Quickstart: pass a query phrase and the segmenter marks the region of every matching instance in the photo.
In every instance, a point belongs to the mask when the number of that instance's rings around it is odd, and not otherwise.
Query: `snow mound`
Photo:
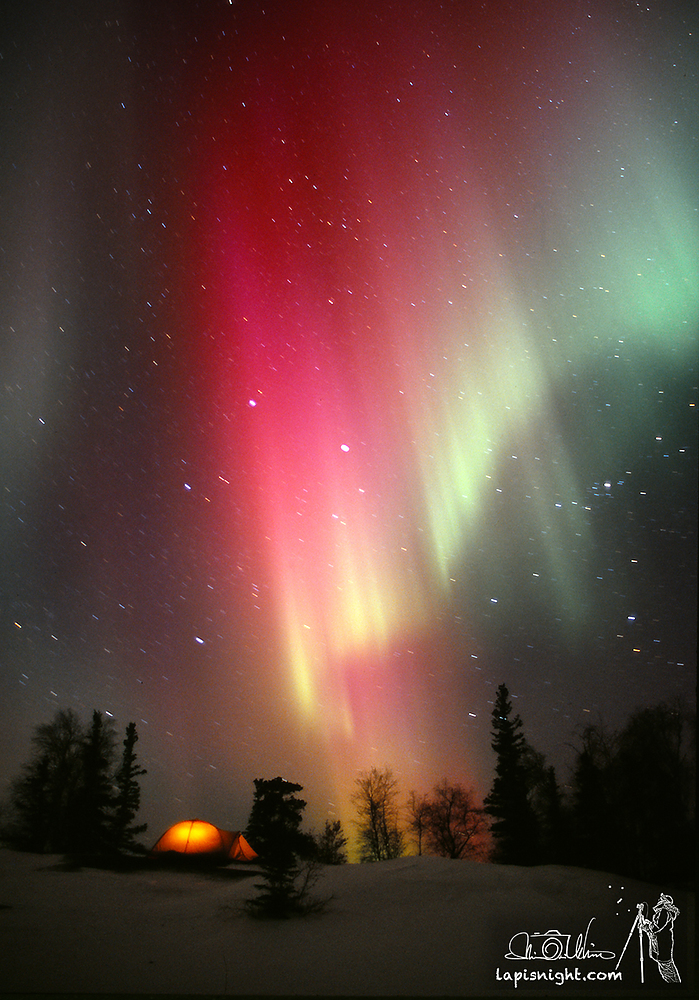
[[[247,866],[214,872],[169,870],[146,866],[123,872],[92,868],[70,869],[61,858],[0,851],[0,991],[19,993],[46,992],[299,995],[496,995],[513,989],[496,974],[523,967],[504,958],[512,935],[525,931],[532,935],[554,929],[577,937],[592,919],[594,942],[620,955],[640,901],[655,905],[659,889],[601,873],[563,867],[515,868],[428,857],[409,857],[383,863],[325,868],[314,893],[329,900],[324,913],[286,921],[253,921],[243,911],[243,902],[254,894],[259,873]],[[676,894],[687,941],[678,941],[677,967],[684,971],[682,991],[691,984],[688,946],[693,896]],[[629,949],[623,960],[624,983],[612,984],[611,993],[639,989],[638,954]],[[613,967],[617,962],[586,960],[580,967]],[[646,958],[647,983],[658,969]]]

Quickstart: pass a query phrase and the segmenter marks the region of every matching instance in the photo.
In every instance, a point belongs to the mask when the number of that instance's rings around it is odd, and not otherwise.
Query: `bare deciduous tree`
[[[398,825],[398,784],[388,766],[380,770],[375,767],[369,771],[361,772],[355,783],[357,787],[351,798],[357,810],[359,819],[354,821],[359,831],[360,851],[360,861],[365,862],[385,860],[400,857],[403,853],[403,835]]]
[[[412,789],[409,795],[407,804],[408,820],[408,827],[415,835],[417,841],[418,855],[422,855],[422,847],[423,835],[427,827],[430,809],[430,804],[427,796],[423,795],[419,795]]]
[[[444,780],[433,788],[433,798],[429,800],[427,814],[425,820],[425,835],[428,846],[435,854],[454,859],[458,859],[479,854],[483,846],[483,839],[487,826],[483,810],[476,803],[474,793],[458,784],[451,784]]]
[[[78,716],[72,709],[58,711],[52,721],[37,726],[32,741],[34,751],[32,759],[24,767],[22,776],[13,783],[12,800],[17,820],[16,839],[35,851],[61,851],[70,843],[71,832],[69,828],[82,773],[81,754],[85,732]]]

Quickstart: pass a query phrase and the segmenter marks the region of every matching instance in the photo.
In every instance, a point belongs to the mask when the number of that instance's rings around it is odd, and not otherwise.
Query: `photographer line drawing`
[[[637,914],[632,926],[616,967],[618,969],[634,931],[638,928],[640,971],[641,983],[644,983],[644,951],[643,934],[647,934],[649,945],[649,956],[658,966],[660,974],[665,982],[682,982],[674,960],[674,922],[680,911],[674,903],[673,897],[661,892],[658,902],[653,909],[653,915],[651,919],[645,916],[646,902],[637,904]]]

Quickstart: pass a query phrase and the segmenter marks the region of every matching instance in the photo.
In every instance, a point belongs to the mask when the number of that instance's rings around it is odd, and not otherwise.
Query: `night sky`
[[[172,822],[194,815],[234,829],[246,823],[256,777],[282,775],[303,785],[311,825],[339,815],[349,828],[348,800],[358,770],[389,764],[404,790],[426,791],[444,776],[487,793],[492,777],[490,714],[497,684],[506,682],[528,738],[566,778],[575,730],[591,720],[618,727],[636,707],[681,698],[694,705],[696,670],[697,335],[699,327],[699,64],[693,4],[593,0],[510,2],[95,2],[40,3],[12,3],[0,37],[0,366],[0,707],[0,797],[29,754],[31,732],[60,708],[110,713],[119,731],[135,720],[145,777],[141,815],[154,839]]]

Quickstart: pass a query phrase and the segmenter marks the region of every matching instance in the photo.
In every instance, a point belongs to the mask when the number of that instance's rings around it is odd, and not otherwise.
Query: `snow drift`
[[[0,991],[19,993],[44,992],[302,995],[494,995],[512,992],[514,971],[561,972],[566,968],[608,973],[617,965],[640,901],[653,906],[661,889],[607,874],[563,867],[515,868],[428,857],[410,857],[382,863],[325,868],[315,894],[331,898],[323,914],[280,922],[252,920],[242,912],[243,901],[255,893],[256,874],[250,867],[188,872],[142,866],[124,871],[73,867],[58,856],[39,856],[0,849]],[[620,964],[623,981],[563,985],[520,981],[517,991],[532,989],[564,997],[569,992],[653,995],[664,986],[654,963],[645,955],[645,986],[640,985],[638,941],[631,941]],[[676,927],[676,960],[683,982],[673,992],[692,993],[693,894],[674,892],[680,912]],[[585,948],[594,954],[554,961],[506,959],[511,940],[521,943],[526,932],[535,952],[545,932],[561,934],[572,953],[585,935]],[[594,952],[613,953],[614,959],[595,957]]]

